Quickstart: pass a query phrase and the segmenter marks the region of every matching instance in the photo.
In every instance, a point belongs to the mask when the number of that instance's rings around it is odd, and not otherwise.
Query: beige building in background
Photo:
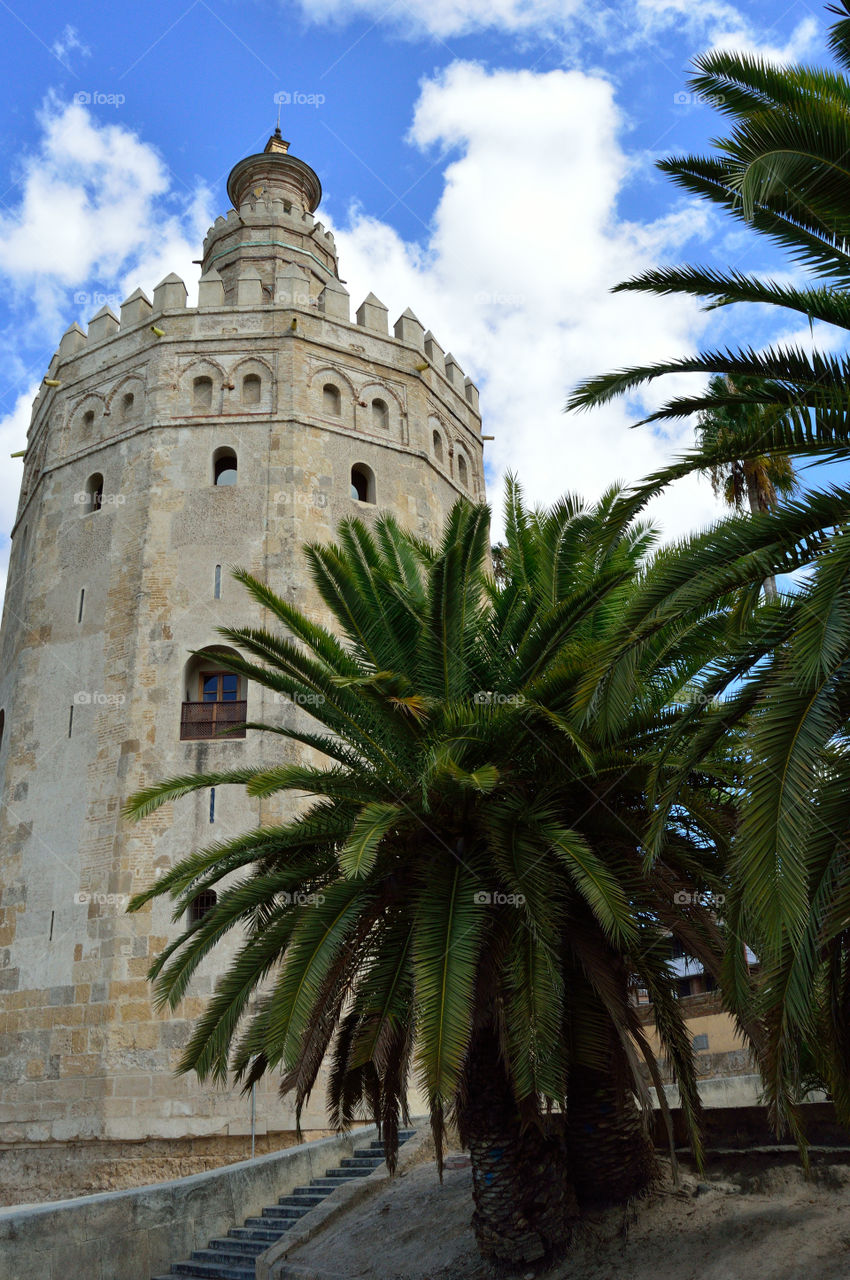
[[[370,294],[351,319],[349,294],[340,280],[333,237],[313,218],[322,191],[314,170],[293,156],[277,133],[264,150],[237,163],[227,184],[233,208],[212,227],[204,243],[198,308],[187,308],[184,282],[171,274],[147,297],[137,289],[115,314],[105,306],[83,331],[75,324],[65,333],[36,399],[29,431],[0,641],[0,1142],[36,1143],[91,1138],[126,1140],[246,1133],[250,1104],[239,1092],[200,1085],[195,1077],[172,1075],[191,1028],[227,959],[223,948],[206,962],[176,1014],[155,1011],[145,974],[152,960],[181,929],[163,900],[137,916],[124,913],[123,902],[183,855],[275,816],[232,786],[183,799],[136,826],[122,821],[121,808],[132,792],[165,776],[293,759],[293,747],[258,731],[216,741],[215,731],[245,719],[281,724],[304,719],[305,711],[222,673],[216,664],[217,626],[265,625],[268,619],[228,574],[243,565],[292,602],[322,618],[300,550],[305,541],[330,539],[341,518],[388,510],[417,534],[434,537],[458,496],[484,497],[482,439],[476,387],[409,310],[389,328],[387,308]],[[288,1130],[294,1119],[271,1078],[257,1094],[258,1132]],[[318,1088],[305,1127],[324,1126],[324,1097]]]

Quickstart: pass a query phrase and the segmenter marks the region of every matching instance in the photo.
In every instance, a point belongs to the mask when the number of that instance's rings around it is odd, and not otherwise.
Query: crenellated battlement
[[[205,254],[210,243],[215,242],[223,230],[244,226],[274,224],[304,232],[324,241],[335,253],[335,236],[320,222],[316,222],[311,211],[294,209],[281,199],[265,199],[260,197],[242,203],[239,210],[231,209],[226,216],[219,215],[207,232],[203,242]]]
[[[370,356],[382,359],[397,369],[402,358],[398,347],[412,348],[412,359],[404,365],[405,372],[420,378],[431,374],[434,392],[457,413],[460,401],[476,421],[463,417],[469,427],[480,432],[478,389],[451,354],[446,354],[430,330],[426,330],[410,308],[402,312],[389,331],[388,308],[371,292],[350,317],[350,295],[338,280],[329,281],[318,295],[311,293],[308,275],[295,266],[287,266],[275,279],[274,298],[266,298],[259,275],[243,274],[238,279],[235,300],[227,301],[222,276],[213,268],[200,278],[198,307],[187,307],[187,287],[178,275],[170,273],[154,288],[152,300],[138,288],[121,304],[118,315],[106,304],[89,320],[87,333],[76,321],[64,332],[33,405],[33,426],[45,406],[63,397],[62,393],[93,376],[105,365],[116,369],[122,360],[137,361],[157,349],[191,341],[213,346],[218,338],[232,345],[235,336],[253,337],[257,325],[241,326],[247,311],[262,313],[266,323],[259,330],[271,338],[297,338],[350,351],[359,347],[351,336],[360,333],[371,341]]]
[[[278,420],[294,417],[346,435],[370,437],[378,421],[386,445],[427,454],[441,470],[464,470],[463,489],[483,493],[481,422],[477,386],[408,307],[390,327],[387,306],[370,292],[352,316],[349,293],[336,277],[329,278],[319,293],[311,292],[312,279],[298,265],[286,264],[275,278],[272,299],[267,296],[259,273],[243,271],[229,300],[220,274],[213,268],[200,277],[197,306],[188,308],[186,283],[173,272],[158,283],[150,297],[137,288],[115,310],[105,305],[89,320],[87,333],[76,321],[65,331],[33,403],[19,513],[20,520],[45,470],[159,426],[262,418]],[[322,389],[330,384],[339,390],[340,408],[328,419]],[[209,384],[210,404],[198,407],[196,387],[199,379]],[[253,377],[257,393],[249,402],[244,396],[243,380]],[[307,382],[303,395],[293,398],[293,388]]]

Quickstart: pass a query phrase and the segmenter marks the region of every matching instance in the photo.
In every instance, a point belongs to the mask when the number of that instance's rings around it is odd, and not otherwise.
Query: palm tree
[[[614,492],[594,509],[571,498],[548,512],[528,512],[510,484],[504,584],[486,578],[488,509],[462,502],[451,513],[440,547],[426,547],[383,516],[372,533],[358,521],[341,524],[336,545],[307,547],[306,555],[333,628],[318,625],[245,571],[235,575],[282,630],[224,628],[221,633],[246,656],[222,658],[228,668],[311,709],[312,727],[249,726],[321,754],[323,764],[288,764],[171,779],[136,794],[127,812],[137,819],[200,788],[238,783],[254,797],[310,798],[294,815],[189,855],[130,905],[138,912],[163,893],[174,897],[176,921],[199,895],[218,885],[215,906],[170,943],[150,969],[160,1005],[178,1006],[199,964],[231,929],[242,939],[186,1049],[179,1069],[223,1081],[232,1073],[247,1088],[266,1071],[279,1071],[299,1113],[329,1055],[328,1103],[333,1124],[344,1128],[364,1109],[380,1123],[392,1166],[412,1080],[426,1097],[440,1164],[446,1122],[454,1119],[472,1155],[477,1236],[482,1253],[515,1264],[565,1247],[580,1197],[631,1195],[652,1177],[654,1159],[633,1099],[650,1106],[640,1057],[663,1098],[657,1067],[629,994],[633,979],[649,989],[698,1152],[699,1103],[690,1042],[679,1008],[665,940],[669,929],[719,974],[724,940],[698,894],[721,885],[733,816],[728,769],[719,765],[685,781],[652,871],[641,868],[650,808],[646,783],[667,727],[681,714],[674,695],[705,663],[723,616],[659,634],[629,678],[628,708],[615,731],[582,689],[593,656],[622,615],[653,537],[639,524],[610,535]]]
[[[755,945],[763,965],[762,1006],[767,1033],[766,1084],[775,1122],[797,1124],[793,1107],[801,1076],[800,1045],[811,1045],[843,1116],[850,1122],[850,886],[846,854],[846,795],[850,774],[850,615],[847,586],[849,489],[836,483],[746,522],[726,521],[721,532],[691,540],[667,566],[674,588],[652,619],[637,601],[637,631],[622,638],[621,658],[630,662],[653,629],[685,617],[733,581],[754,585],[767,574],[810,566],[792,599],[771,602],[754,623],[740,613],[741,633],[728,639],[713,684],[722,705],[691,741],[694,752],[738,723],[750,723],[746,752],[750,763],[733,868],[736,885],[729,922]],[[717,50],[698,59],[692,86],[734,121],[710,157],[676,156],[660,165],[680,187],[713,203],[787,251],[797,268],[807,268],[814,280],[803,287],[695,266],[651,271],[618,287],[625,290],[701,297],[713,308],[739,303],[764,304],[850,331],[850,190],[846,162],[850,144],[850,0],[828,7],[837,17],[829,39],[839,70],[769,64],[755,56]],[[764,350],[713,350],[688,358],[624,370],[587,381],[570,398],[573,409],[598,404],[667,373],[692,372],[713,376],[703,394],[672,399],[643,421],[725,413],[757,415],[730,439],[717,434],[634,489],[620,505],[620,519],[628,522],[659,489],[689,472],[798,456],[825,463],[850,456],[850,357],[774,345]],[[740,970],[726,973],[726,997],[736,1002]],[[669,807],[661,805],[656,819],[662,826]]]
[[[762,454],[757,456],[714,463],[707,468],[713,490],[734,510],[743,510],[746,502],[751,513],[766,512],[776,505],[780,495],[787,496],[793,492],[796,483],[792,461],[785,455]],[[781,410],[761,405],[739,406],[722,405],[698,414],[696,430],[698,443],[716,454],[719,447],[734,446],[735,437],[748,429],[764,428]],[[732,378],[728,375],[716,375],[709,381],[709,391],[718,396],[745,386],[744,380]],[[777,597],[775,577],[771,574],[764,582],[765,597],[771,601]]]
[[[505,555],[505,547],[504,543],[500,542],[491,546],[491,558],[494,576],[496,583],[500,586],[504,584],[505,578],[504,559]]]

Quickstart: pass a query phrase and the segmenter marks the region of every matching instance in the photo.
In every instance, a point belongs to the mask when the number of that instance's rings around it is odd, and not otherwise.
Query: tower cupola
[[[305,278],[304,294],[316,299],[330,279],[339,280],[333,235],[313,219],[322,197],[321,183],[313,168],[289,152],[289,145],[277,128],[262,152],[245,157],[234,166],[227,180],[227,193],[233,206],[226,218],[220,216],[205,238],[202,275],[215,272],[222,278],[227,304],[237,303],[239,280],[259,281],[263,301],[271,303],[276,299],[276,280],[281,276],[291,280],[294,273],[286,268],[297,267]],[[259,287],[254,284],[247,291],[251,293]]]
[[[277,128],[262,153],[251,155],[239,161],[231,171],[227,183],[227,193],[235,209],[239,209],[244,202],[259,199],[261,195],[270,202],[280,200],[301,212],[314,213],[321,201],[322,191],[320,180],[312,168],[289,152],[289,142],[285,141]]]

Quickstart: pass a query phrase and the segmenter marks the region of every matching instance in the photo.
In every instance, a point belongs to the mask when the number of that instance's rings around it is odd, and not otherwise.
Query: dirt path
[[[791,1159],[773,1156],[730,1162],[723,1170],[716,1166],[703,1184],[685,1171],[682,1188],[674,1192],[668,1179],[655,1196],[630,1208],[595,1215],[583,1226],[568,1258],[552,1270],[527,1272],[538,1280],[850,1280],[850,1165],[817,1165],[812,1182],[807,1182]],[[495,1273],[478,1258],[471,1229],[471,1177],[468,1169],[447,1170],[441,1187],[432,1162],[415,1166],[384,1190],[332,1223],[289,1256],[285,1275],[293,1280],[491,1280]]]

